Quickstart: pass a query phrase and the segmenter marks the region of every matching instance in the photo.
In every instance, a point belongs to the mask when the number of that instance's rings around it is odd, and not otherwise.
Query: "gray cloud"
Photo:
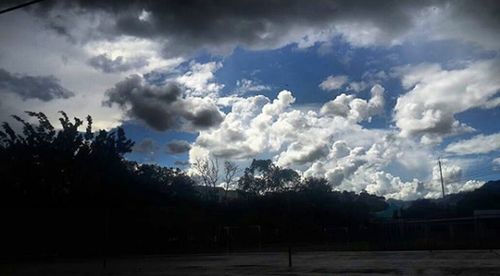
[[[494,133],[496,134],[486,135],[480,134],[466,140],[462,140],[455,142],[451,143],[446,147],[445,151],[448,152],[460,155],[475,154],[485,154],[491,152],[500,150],[500,133]]]
[[[127,35],[159,39],[165,39],[165,54],[174,56],[195,51],[201,48],[217,51],[229,51],[238,44],[252,49],[273,48],[280,47],[288,44],[290,38],[295,39],[294,31],[301,31],[306,28],[327,28],[333,22],[349,21],[353,18],[359,18],[386,29],[391,33],[399,33],[409,26],[411,22],[405,12],[410,5],[405,1],[390,1],[382,2],[365,1],[361,4],[350,1],[318,1],[310,2],[298,0],[294,1],[151,1],[147,2],[133,1],[79,1],[79,7],[87,10],[100,11],[111,14],[114,20],[101,23],[100,30],[110,36]],[[141,20],[140,15],[143,10],[150,13],[148,20]]]
[[[88,60],[88,64],[94,68],[99,70],[105,73],[124,72],[133,69],[138,69],[148,65],[147,59],[142,58],[138,58],[126,60],[121,56],[119,56],[114,59],[110,58],[107,54],[102,54],[93,57]]]
[[[165,56],[182,56],[203,49],[218,53],[228,53],[237,46],[253,49],[266,49],[279,48],[292,43],[297,43],[302,47],[312,46],[316,42],[324,42],[337,35],[357,46],[367,46],[375,44],[389,45],[403,37],[413,28],[417,27],[431,15],[435,15],[437,19],[432,29],[436,31],[431,38],[440,39],[460,39],[496,47],[500,46],[498,30],[500,23],[496,14],[499,6],[499,1],[399,1],[395,0],[383,1],[324,0],[310,1],[297,0],[251,1],[204,1],[142,1],[130,0],[128,1],[61,1],[54,3],[47,1],[39,11],[66,11],[70,9],[85,13],[89,12],[103,17],[96,29],[86,35],[85,39],[106,37],[110,39],[124,35],[153,39],[163,43]],[[60,33],[71,33],[70,24],[65,24],[72,19],[63,12],[45,12],[52,27]],[[447,22],[452,18],[453,24]]]
[[[135,145],[134,144],[133,150],[134,152],[151,155],[155,154],[156,152],[159,148],[158,144],[153,140],[149,138],[145,138],[139,143]]]
[[[292,165],[301,165],[312,162],[325,157],[329,154],[329,149],[326,144],[310,145],[304,145],[299,142],[294,142],[288,146],[287,150],[282,152],[278,160],[278,164],[287,166]]]
[[[74,96],[73,92],[70,91],[59,84],[59,80],[53,76],[33,76],[11,73],[3,69],[0,69],[0,91],[14,93],[20,96],[23,100],[35,98],[44,101],[50,101],[57,98],[63,98],[65,99]]]
[[[190,150],[191,146],[189,143],[189,142],[182,140],[174,140],[166,144],[166,152],[170,154],[178,154],[182,153],[187,152]]]
[[[106,91],[107,100],[102,103],[109,106],[116,104],[126,111],[130,118],[141,120],[154,129],[161,131],[171,129],[194,130],[204,129],[220,124],[223,119],[223,115],[215,104],[206,99],[199,98],[183,97],[181,89],[176,83],[168,83],[161,87],[149,85],[144,83],[142,77],[136,75],[132,75]]]
[[[181,161],[177,160],[173,163],[177,166],[181,167],[185,167],[189,165],[190,165],[189,161]]]

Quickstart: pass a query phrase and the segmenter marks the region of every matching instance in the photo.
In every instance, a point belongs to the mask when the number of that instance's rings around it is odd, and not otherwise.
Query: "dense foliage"
[[[126,138],[123,129],[92,131],[92,117],[87,117],[85,122],[77,118],[71,120],[61,111],[60,128],[54,127],[43,113],[27,112],[30,120],[35,119],[36,124],[15,116],[22,128],[18,134],[7,122],[3,124],[0,133],[0,209],[4,227],[0,231],[4,256],[28,255],[60,255],[150,253],[181,251],[212,250],[261,245],[279,246],[290,241],[308,243],[327,243],[333,239],[354,240],[377,240],[376,236],[370,231],[377,212],[383,211],[388,206],[384,198],[364,193],[343,192],[333,191],[325,179],[310,178],[302,179],[296,171],[278,167],[269,160],[253,160],[238,180],[238,190],[229,193],[212,185],[198,186],[190,176],[178,169],[127,161],[123,156],[132,150],[133,142]],[[493,184],[469,194],[462,194],[452,205],[428,200],[419,200],[399,212],[403,218],[427,218],[439,215],[470,215],[475,208],[498,208],[499,185]],[[208,190],[212,196],[202,196]]]
[[[288,237],[284,230],[294,226],[297,239],[308,241],[319,239],[326,227],[351,225],[357,226],[366,224],[372,218],[372,214],[385,208],[383,198],[365,194],[358,195],[347,192],[333,192],[324,179],[301,179],[294,170],[277,167],[269,160],[254,160],[238,182],[240,190],[233,192],[237,197],[220,196],[204,197],[191,177],[180,170],[153,165],[141,164],[125,160],[124,154],[131,151],[133,145],[121,128],[111,131],[92,131],[92,117],[87,117],[86,124],[78,118],[71,120],[61,111],[60,128],[54,127],[43,113],[26,112],[30,119],[36,119],[36,124],[14,116],[23,128],[18,134],[9,124],[4,123],[0,132],[0,201],[3,217],[9,222],[2,237],[17,236],[22,232],[23,240],[10,239],[15,252],[28,250],[56,252],[86,252],[93,255],[101,249],[104,229],[106,240],[116,252],[156,251],[221,247],[221,240],[231,227],[260,227],[263,241],[283,243]],[[83,244],[75,244],[74,236],[79,237]],[[210,187],[216,195],[219,188]],[[71,248],[65,248],[64,244],[72,244]],[[78,130],[85,127],[85,132]]]
[[[124,160],[123,155],[130,152],[134,143],[126,137],[122,128],[110,132],[103,130],[92,132],[92,118],[87,116],[85,132],[78,131],[84,122],[76,117],[72,122],[65,113],[61,111],[60,129],[56,130],[43,113],[26,112],[30,117],[37,119],[38,124],[32,124],[17,116],[13,117],[22,124],[22,134],[17,134],[9,124],[4,123],[0,132],[0,176],[2,180],[0,199],[1,205],[11,207],[77,207],[129,206],[133,205],[157,203],[161,201],[158,197],[186,197],[193,185],[193,181],[181,171],[152,165],[141,165]]]

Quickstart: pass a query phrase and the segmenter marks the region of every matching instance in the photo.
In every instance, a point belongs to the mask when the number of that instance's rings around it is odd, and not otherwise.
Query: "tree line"
[[[18,116],[13,116],[22,126],[21,133],[17,133],[8,123],[3,123],[0,132],[0,176],[2,180],[1,205],[6,206],[40,207],[103,206],[160,205],[183,199],[216,200],[212,197],[206,197],[206,193],[195,188],[198,184],[207,188],[208,193],[213,193],[219,182],[225,183],[224,191],[228,191],[233,183],[237,185],[237,189],[244,197],[254,197],[277,193],[319,190],[326,193],[333,192],[325,179],[302,179],[295,170],[278,167],[269,160],[253,160],[248,168],[244,169],[241,177],[235,182],[239,170],[238,166],[226,160],[220,172],[218,159],[198,159],[192,166],[197,175],[193,178],[178,168],[169,168],[151,164],[142,164],[124,159],[125,154],[132,151],[134,142],[127,138],[123,129],[119,127],[112,131],[100,130],[94,132],[92,128],[92,119],[89,115],[84,121],[78,118],[70,119],[66,113],[60,112],[60,128],[56,129],[42,112],[25,112],[31,119],[35,119],[36,123],[29,122]],[[372,197],[377,200],[383,201],[382,197]],[[86,128],[84,132],[78,130],[82,127]]]
[[[152,253],[213,250],[260,245],[279,246],[291,240],[297,243],[325,243],[347,234],[349,240],[368,240],[378,238],[369,230],[378,214],[389,206],[384,198],[364,192],[360,193],[334,191],[324,178],[303,178],[294,170],[277,166],[270,160],[253,160],[247,168],[240,170],[234,163],[227,161],[220,167],[217,159],[199,159],[192,166],[198,177],[193,177],[178,168],[169,168],[151,164],[142,164],[124,159],[125,154],[132,151],[134,142],[127,138],[122,128],[93,131],[91,117],[70,119],[66,113],[61,112],[58,128],[54,127],[45,114],[38,112],[27,112],[28,120],[15,116],[22,129],[17,131],[7,123],[3,123],[0,132],[0,213],[5,225],[0,231],[3,246],[0,256],[31,255],[79,255]],[[400,213],[405,217],[426,216],[429,205],[441,203],[418,201]],[[456,202],[471,202],[454,205],[465,210],[459,214],[468,213],[475,203],[498,202],[494,200],[487,201],[476,199],[491,196],[492,192],[462,198]],[[215,187],[220,181],[225,184],[223,188]],[[230,186],[237,186],[231,191]]]

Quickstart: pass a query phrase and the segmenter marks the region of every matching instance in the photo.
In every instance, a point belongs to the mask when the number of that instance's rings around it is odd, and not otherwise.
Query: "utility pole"
[[[287,224],[288,231],[287,235],[288,241],[288,267],[291,268],[292,266],[292,243],[291,216],[291,204],[290,195],[291,191],[289,190],[285,193],[287,193],[287,211],[288,215]]]
[[[442,171],[442,167],[440,159],[438,157],[438,162],[440,174],[440,177],[442,189],[442,195],[444,199],[445,196],[445,192],[444,183]]]

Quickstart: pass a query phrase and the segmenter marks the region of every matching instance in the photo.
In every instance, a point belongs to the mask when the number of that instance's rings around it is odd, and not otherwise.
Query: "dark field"
[[[46,262],[28,262],[12,264],[1,264],[0,275],[154,275],[332,275],[440,275],[500,275],[500,253],[492,251],[391,251],[389,252],[303,252],[295,253],[293,259],[293,268],[288,268],[287,257],[286,253],[251,253],[208,255],[156,256],[117,258],[108,259],[105,265],[101,259],[56,261]]]

